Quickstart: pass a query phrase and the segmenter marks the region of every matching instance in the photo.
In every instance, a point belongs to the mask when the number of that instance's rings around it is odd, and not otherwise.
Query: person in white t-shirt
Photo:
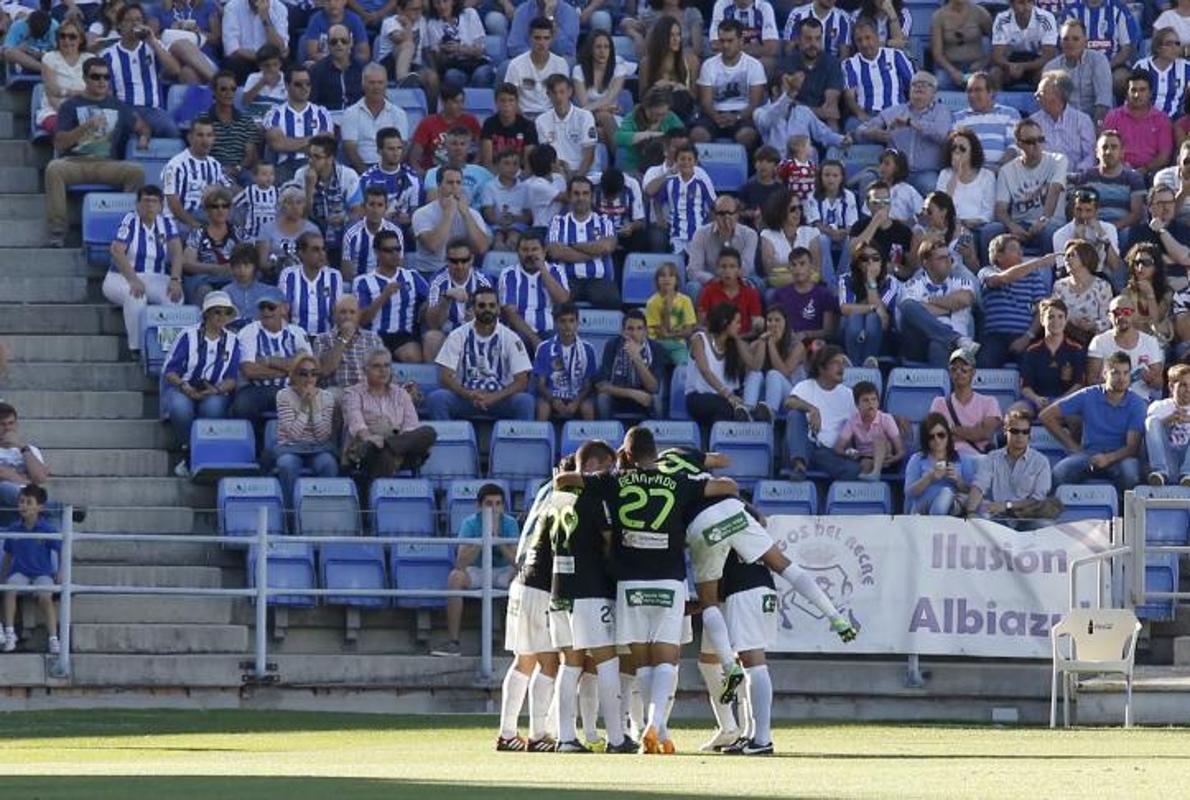
[[[1149,485],[1161,485],[1174,482],[1190,487],[1190,365],[1178,364],[1170,369],[1168,379],[1170,397],[1154,402],[1149,406],[1145,423],[1146,445],[1150,469],[1148,480]]]
[[[594,116],[587,110],[574,105],[571,101],[573,94],[573,81],[565,75],[554,74],[547,78],[546,85],[551,107],[538,116],[535,121],[539,143],[552,145],[567,179],[576,175],[586,175],[594,162],[597,132]]]
[[[698,79],[700,114],[691,125],[691,140],[695,142],[708,142],[721,138],[733,138],[745,147],[754,148],[760,144],[760,138],[753,121],[753,114],[764,102],[767,82],[764,66],[755,58],[743,52],[743,27],[739,21],[729,18],[719,25],[719,54],[705,61],[701,67]]]
[[[1130,389],[1146,400],[1160,398],[1163,388],[1164,351],[1159,341],[1153,336],[1137,330],[1132,323],[1137,310],[1132,299],[1125,295],[1114,297],[1108,306],[1112,328],[1093,337],[1088,347],[1086,364],[1088,376],[1102,375],[1104,362],[1113,352],[1122,351],[1130,356],[1132,367],[1132,380]],[[1089,379],[1087,385],[1094,385],[1093,380]]]
[[[824,471],[834,480],[857,480],[860,473],[860,461],[835,452],[834,445],[845,423],[857,410],[852,390],[842,382],[847,361],[843,348],[827,344],[816,353],[810,366],[809,378],[798,383],[783,405],[788,410],[786,444],[796,479],[804,479],[807,466]]]
[[[996,15],[993,22],[992,37],[991,73],[1000,87],[1007,88],[1019,85],[1032,88],[1037,86],[1046,64],[1056,56],[1059,26],[1051,12],[1035,7],[1034,0],[1012,0],[1010,8]]]
[[[539,16],[530,22],[530,50],[515,57],[508,63],[504,81],[517,87],[520,112],[531,119],[547,110],[551,106],[546,91],[548,78],[556,74],[565,76],[570,70],[564,58],[549,51],[553,38],[553,27],[550,20]]]

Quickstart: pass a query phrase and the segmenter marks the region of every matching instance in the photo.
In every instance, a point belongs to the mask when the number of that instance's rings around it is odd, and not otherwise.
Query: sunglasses
[[[315,377],[319,374],[315,370],[307,369],[297,370],[296,375],[299,377],[307,378],[310,377]]]
[[[498,308],[498,304],[494,303],[476,303],[474,307],[477,310],[494,310]]]
[[[217,209],[230,209],[230,203],[224,202],[213,202],[204,206],[208,209],[216,210]]]
[[[1032,433],[1030,428],[1017,429],[1015,428],[1010,428],[1007,432],[1012,435],[1024,436],[1028,436]]]
[[[464,257],[449,257],[446,259],[448,263],[455,264],[466,264],[472,262],[472,256],[468,256]]]
[[[91,73],[86,76],[88,80],[101,81],[106,81],[110,79],[110,73]]]
[[[930,433],[929,438],[931,440],[944,440],[949,438],[949,434],[944,431],[937,431]]]
[[[1109,314],[1119,317],[1129,317],[1133,315],[1134,311],[1132,308],[1122,307],[1121,308],[1111,309]]]
[[[274,311],[278,307],[277,304],[269,302],[261,302],[258,307],[263,310],[268,311]]]
[[[1139,267],[1155,267],[1156,265],[1154,259],[1147,257],[1138,257],[1133,261],[1133,265]]]
[[[1022,138],[1017,140],[1018,144],[1025,146],[1044,144],[1047,140],[1044,136],[1027,139]]]
[[[734,211],[723,210],[719,210],[715,212],[716,216],[733,216],[738,212]]]

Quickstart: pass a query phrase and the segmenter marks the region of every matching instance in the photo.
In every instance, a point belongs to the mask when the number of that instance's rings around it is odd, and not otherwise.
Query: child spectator
[[[699,295],[698,304],[699,323],[705,326],[709,312],[716,304],[727,303],[736,307],[741,316],[741,336],[748,338],[760,333],[764,326],[761,298],[757,289],[741,279],[741,255],[735,248],[723,247],[720,252],[717,263],[717,278],[710,280]]]
[[[880,159],[878,168],[879,180],[889,187],[891,204],[889,215],[891,219],[912,226],[924,203],[924,197],[907,181],[910,171],[907,156],[899,150],[889,149],[884,151]],[[872,213],[865,202],[862,211],[867,216]]]
[[[649,336],[662,348],[671,364],[676,367],[684,366],[688,360],[689,354],[687,340],[697,327],[698,321],[691,299],[678,291],[678,270],[674,262],[663,262],[654,273],[655,292],[647,301],[645,313]]]
[[[1017,405],[1034,416],[1053,402],[1083,387],[1086,370],[1086,350],[1082,345],[1066,336],[1068,311],[1065,302],[1055,296],[1040,301],[1038,313],[1044,337],[1027,348],[1020,358],[1021,400]]]
[[[578,336],[578,308],[574,303],[565,302],[553,307],[555,335],[539,344],[535,355],[533,371],[537,379],[536,419],[540,421],[574,419],[593,420],[595,416],[594,381],[599,365],[593,346]]]
[[[795,197],[804,202],[813,197],[816,180],[816,169],[812,153],[811,139],[805,135],[794,135],[789,138],[787,158],[778,166],[777,173],[778,177]]]
[[[487,182],[481,192],[481,210],[493,233],[491,249],[501,251],[515,251],[521,233],[532,220],[532,214],[529,209],[529,195],[527,187],[518,177],[522,159],[516,150],[506,149],[495,156],[496,179]]]
[[[0,571],[0,583],[27,586],[46,586],[60,583],[60,574],[54,554],[61,552],[61,543],[57,541],[6,538],[3,547],[4,556]],[[54,533],[54,528],[40,516],[48,498],[45,488],[30,484],[22,487],[18,495],[18,510],[20,521],[7,530],[14,533]],[[15,630],[15,621],[18,592],[9,591],[4,594],[4,626],[2,651],[11,653],[17,648],[18,639]],[[37,592],[38,603],[44,614],[49,634],[48,653],[59,654],[57,610],[50,592]]]
[[[845,275],[849,267],[849,250],[846,243],[851,227],[858,221],[859,207],[855,195],[851,190],[844,187],[845,171],[842,162],[833,159],[822,162],[819,167],[815,195],[810,204],[816,210],[818,230],[830,240],[832,261],[835,265],[836,275]]]
[[[753,158],[755,175],[745,183],[739,193],[738,198],[742,206],[741,219],[753,227],[759,227],[761,220],[761,212],[767,200],[784,185],[778,176],[778,168],[781,160],[779,151],[774,147],[766,145],[758,149]]]
[[[677,150],[673,169],[663,185],[661,196],[668,210],[668,231],[673,253],[682,253],[698,228],[708,222],[717,195],[711,181],[696,174],[697,162],[697,152],[692,145],[687,144]]]
[[[1037,304],[1049,295],[1049,286],[1042,271],[1052,268],[1055,258],[1053,253],[1025,262],[1020,241],[1012,234],[999,234],[989,245],[990,266],[979,270],[978,280],[981,287],[984,324],[977,364],[982,368],[998,368],[1011,358],[1019,358],[1027,349],[1041,327],[1034,313]]]
[[[278,190],[275,184],[275,168],[273,164],[262,160],[255,165],[253,174],[254,182],[240,191],[233,200],[233,207],[244,240],[256,240],[265,226],[275,221],[277,213]]]
[[[496,166],[495,155],[511,149],[518,155],[522,167],[528,168],[527,154],[538,144],[536,125],[520,113],[518,87],[509,83],[501,83],[495,91],[496,113],[486,119],[481,127],[478,164],[494,170]]]
[[[815,280],[812,265],[812,254],[805,247],[796,247],[790,253],[789,260],[793,282],[774,291],[772,297],[772,305],[779,306],[786,311],[794,338],[804,343],[833,338],[838,316],[838,301],[827,285]]]
[[[270,43],[259,48],[256,55],[259,71],[250,74],[245,82],[241,102],[245,111],[262,123],[265,115],[273,106],[287,102],[288,98],[282,66],[282,54],[279,48]]]
[[[880,401],[878,389],[871,381],[860,381],[852,388],[857,410],[845,423],[835,443],[835,453],[860,461],[860,480],[879,481],[883,470],[903,458],[905,450],[897,423],[891,415],[879,409]]]
[[[561,213],[566,196],[566,182],[557,164],[557,155],[552,145],[547,144],[534,148],[528,157],[531,176],[525,180],[529,209],[531,213],[532,226],[547,229],[553,217]]]
[[[237,319],[228,326],[232,329],[237,330],[258,317],[258,301],[274,288],[257,280],[259,256],[255,244],[249,243],[236,245],[229,258],[229,267],[232,279],[223,289],[231,300],[237,311]]]
[[[654,228],[647,227],[642,189],[639,180],[616,167],[609,167],[600,174],[595,187],[594,211],[610,219],[617,233],[618,252],[651,252],[663,250],[665,237],[656,236]]]

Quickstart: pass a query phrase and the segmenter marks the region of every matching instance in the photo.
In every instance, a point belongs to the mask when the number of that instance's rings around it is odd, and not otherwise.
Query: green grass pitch
[[[1088,729],[1052,732],[1046,729],[928,725],[806,724],[781,726],[774,734],[778,755],[767,759],[698,754],[697,746],[709,734],[709,723],[677,724],[674,737],[680,753],[673,757],[494,753],[494,717],[398,717],[322,713],[142,711],[80,711],[0,714],[0,799],[25,800],[136,798],[240,800],[381,798],[571,800],[639,797],[796,798],[1157,798],[1190,797],[1190,729]]]

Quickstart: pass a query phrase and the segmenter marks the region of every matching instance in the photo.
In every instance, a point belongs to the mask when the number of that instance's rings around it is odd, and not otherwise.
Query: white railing
[[[1124,517],[1125,543],[1131,545],[1132,553],[1129,597],[1127,602],[1130,607],[1142,604],[1149,600],[1166,600],[1183,601],[1190,600],[1190,592],[1177,591],[1175,577],[1175,591],[1150,591],[1145,588],[1145,571],[1147,556],[1151,554],[1176,554],[1180,557],[1190,553],[1190,545],[1153,545],[1148,543],[1147,528],[1147,510],[1166,510],[1190,511],[1190,499],[1179,498],[1139,497],[1129,491],[1125,495]]]

